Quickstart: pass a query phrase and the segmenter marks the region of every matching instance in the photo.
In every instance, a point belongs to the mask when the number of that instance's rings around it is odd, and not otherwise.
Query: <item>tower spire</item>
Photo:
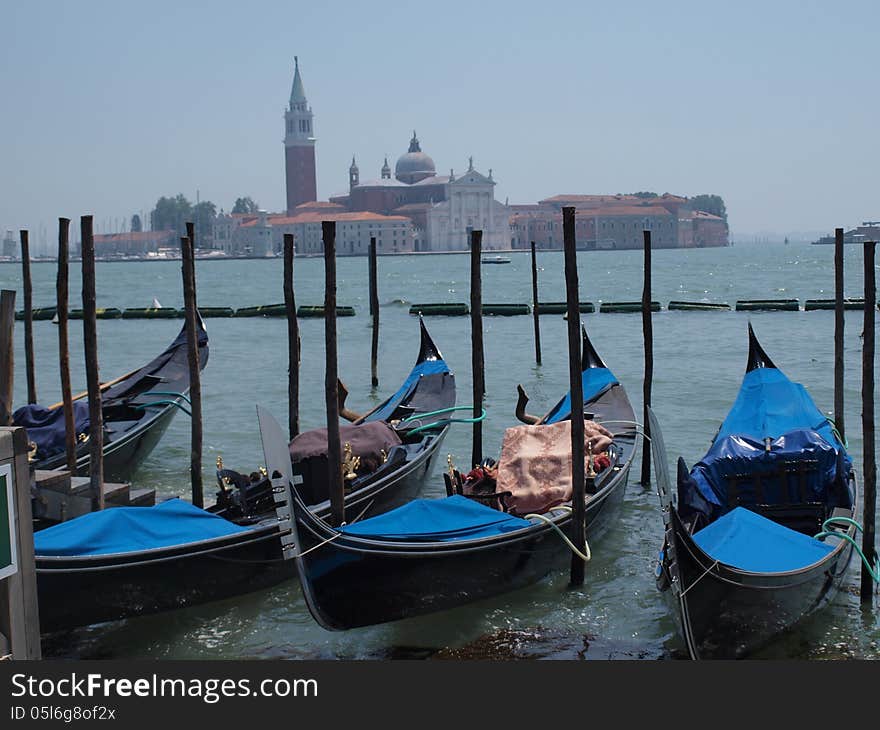
[[[290,109],[294,111],[295,105],[306,104],[307,100],[298,64],[298,57],[295,55],[295,69],[290,98]]]

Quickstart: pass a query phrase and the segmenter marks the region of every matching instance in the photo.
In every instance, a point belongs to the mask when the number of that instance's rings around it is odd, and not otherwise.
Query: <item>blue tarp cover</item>
[[[65,436],[64,407],[59,407],[51,410],[43,406],[35,404],[30,404],[16,409],[13,415],[13,424],[26,428],[28,440],[37,444],[37,459],[46,459],[65,450]],[[82,400],[73,401],[74,426],[76,435],[88,431],[90,422],[88,403]]]
[[[795,429],[811,429],[817,432],[828,442],[838,448],[842,447],[832,431],[830,422],[819,410],[803,386],[790,380],[786,375],[776,368],[757,368],[745,374],[737,397],[715,438],[717,440],[733,435],[750,437],[761,442],[767,437],[775,438]]]
[[[816,461],[815,469],[805,473],[807,500],[835,506],[845,506],[835,502],[842,496],[831,493],[837,469],[837,450],[817,432],[807,428],[788,432],[771,441],[769,453],[762,442],[743,436],[729,436],[716,440],[708,452],[692,469],[690,475],[704,498],[713,505],[725,507],[728,503],[728,477],[735,475],[761,475],[764,495],[762,501],[769,504],[801,502],[799,478],[795,473],[790,474],[784,486],[777,476],[782,462]],[[757,503],[758,495],[754,479],[740,478],[736,487],[740,499]]]
[[[152,507],[115,507],[91,513],[34,533],[35,554],[43,556],[70,556],[116,554],[186,544],[248,531],[249,528],[236,525],[180,499],[172,499]]]
[[[454,495],[446,498],[436,499],[418,499],[391,511],[341,528],[342,532],[361,537],[372,537],[380,539],[418,541],[424,542],[464,540],[501,534],[529,526],[529,521],[494,509],[460,495]]]
[[[587,403],[611,385],[618,384],[618,380],[608,368],[589,368],[582,373],[583,402]],[[570,417],[571,413],[571,395],[570,390],[551,412],[546,419],[546,423],[555,423]]]
[[[776,573],[800,569],[816,563],[832,551],[834,546],[787,528],[743,507],[737,507],[693,535],[694,540],[701,549],[714,559],[722,563],[745,571],[757,573]]]
[[[399,404],[406,398],[415,387],[421,376],[450,372],[447,364],[440,358],[435,360],[427,360],[416,365],[406,380],[396,393],[391,396],[383,405],[365,419],[366,421],[385,420],[390,417]]]

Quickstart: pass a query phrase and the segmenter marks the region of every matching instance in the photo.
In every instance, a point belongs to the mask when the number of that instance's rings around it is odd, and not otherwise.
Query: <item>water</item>
[[[517,593],[440,614],[341,633],[324,631],[311,619],[296,583],[200,607],[75,631],[46,645],[47,655],[70,657],[168,658],[375,658],[443,653],[600,658],[678,658],[684,653],[672,619],[654,586],[653,569],[662,529],[656,494],[637,485],[640,459],[637,455],[620,523],[594,548],[584,587],[570,591],[565,570]],[[681,454],[690,465],[700,458],[736,395],[746,363],[748,320],[777,366],[806,386],[823,412],[833,408],[833,311],[756,313],[663,311],[654,315],[654,402],[671,460]],[[412,302],[468,302],[469,259],[468,255],[418,255],[379,258],[381,317],[378,391],[370,389],[367,260],[361,257],[338,260],[338,304],[355,306],[358,316],[339,319],[339,371],[350,392],[349,407],[364,411],[398,387],[417,355],[419,327],[408,311]],[[263,462],[254,406],[259,402],[286,422],[287,354],[286,323],[283,319],[207,319],[211,343],[210,361],[202,376],[205,484],[211,490],[215,457],[221,454],[227,467],[250,471]],[[735,303],[740,298],[833,298],[833,246],[783,246],[739,245],[724,249],[660,250],[653,253],[653,299]],[[535,366],[531,316],[484,319],[487,398],[483,440],[487,455],[497,454],[504,429],[513,424],[517,382],[531,397],[529,412],[544,413],[567,389],[567,333],[562,316],[541,316],[543,366]],[[863,612],[858,601],[859,565],[852,562],[847,588],[830,608],[758,656],[817,658],[879,658],[880,629],[875,613]],[[282,302],[282,261],[198,261],[199,305],[239,307]],[[143,307],[157,298],[163,306],[183,307],[180,262],[97,263],[97,306]],[[127,372],[157,354],[177,333],[181,320],[102,320],[98,322],[102,380]],[[643,358],[640,314],[582,314],[596,348],[627,389],[637,413],[641,413]],[[582,301],[639,301],[642,283],[641,251],[582,253],[578,259]],[[180,415],[132,480],[138,485],[155,487],[161,496],[188,496],[189,423]],[[302,320],[301,416],[303,428],[324,426],[323,320]],[[846,312],[846,427],[854,463],[861,468],[861,311]],[[471,403],[469,317],[434,317],[425,321],[456,376],[460,404]],[[527,302],[531,300],[530,255],[516,252],[508,265],[483,267],[483,302]],[[38,396],[41,403],[60,401],[56,328],[50,321],[34,322]],[[298,258],[295,269],[297,305],[323,303],[323,261]],[[538,253],[541,301],[565,300],[561,251]],[[55,265],[33,265],[34,306],[54,305]],[[863,293],[862,247],[846,246],[846,292],[855,298]],[[470,426],[455,425],[443,447],[461,467],[470,457]],[[70,323],[73,390],[86,388],[79,322]],[[22,327],[16,323],[16,404],[26,400]],[[19,265],[0,264],[0,287],[18,289],[17,306],[22,306]],[[78,264],[71,266],[71,307],[81,307]],[[440,473],[423,490],[428,497],[445,494]],[[471,645],[488,634],[493,641]]]

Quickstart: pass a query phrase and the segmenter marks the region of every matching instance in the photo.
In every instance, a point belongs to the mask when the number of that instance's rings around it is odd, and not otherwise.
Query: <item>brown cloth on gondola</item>
[[[328,461],[327,457],[328,445],[327,428],[322,428],[304,432],[295,437],[288,446],[295,472],[303,476],[304,482],[299,489],[301,495],[307,504],[315,504],[328,498],[327,479]],[[350,443],[353,456],[360,457],[360,463],[356,471],[359,477],[374,472],[383,462],[382,450],[387,455],[394,446],[400,444],[401,440],[395,431],[382,421],[376,421],[360,424],[340,425],[340,446],[343,450],[346,443]]]
[[[571,423],[568,420],[546,425],[527,425],[508,428],[504,434],[498,468],[496,492],[511,492],[506,501],[510,512],[515,514],[542,513],[561,504],[570,502],[572,493]],[[597,435],[596,424],[586,421],[585,426],[585,446],[592,440],[594,447],[594,463],[598,462],[596,448],[604,452],[611,441],[607,437]],[[585,471],[587,466],[589,451],[585,448]],[[607,456],[600,463],[607,463]]]

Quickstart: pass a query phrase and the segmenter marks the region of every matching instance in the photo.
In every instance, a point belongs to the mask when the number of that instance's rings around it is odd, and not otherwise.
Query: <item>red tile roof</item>
[[[329,211],[327,212],[304,212],[294,216],[274,215],[269,217],[269,224],[274,225],[289,225],[315,223],[319,223],[325,220],[330,220],[338,222],[399,222],[403,223],[410,222],[410,219],[404,216],[387,216],[369,212],[341,212]],[[256,220],[242,225],[244,227],[256,225]]]

